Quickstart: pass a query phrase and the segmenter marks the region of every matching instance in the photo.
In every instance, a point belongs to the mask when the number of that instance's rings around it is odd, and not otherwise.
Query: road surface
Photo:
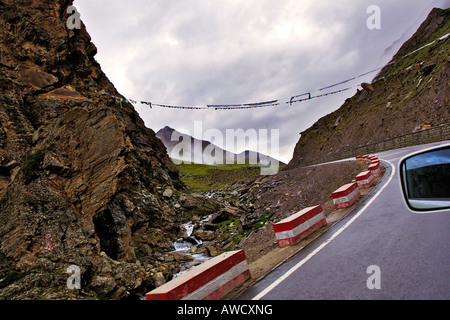
[[[407,209],[403,201],[399,184],[398,171],[398,163],[401,158],[415,151],[450,142],[450,141],[421,146],[411,147],[376,154],[386,167],[386,174],[375,189],[371,193],[351,214],[328,230],[316,240],[242,294],[238,299],[243,300],[356,299],[450,299],[450,211],[421,214],[413,213]]]

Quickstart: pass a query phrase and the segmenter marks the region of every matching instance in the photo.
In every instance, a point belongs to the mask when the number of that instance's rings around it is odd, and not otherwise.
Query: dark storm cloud
[[[354,1],[308,0],[215,0],[166,0],[100,1],[76,0],[74,4],[79,8],[82,18],[98,49],[97,58],[105,72],[121,93],[129,98],[167,104],[188,105],[226,104],[256,102],[283,98],[324,87],[347,79],[383,65],[389,61],[404,41],[412,35],[434,6],[447,7],[449,1],[396,0]],[[136,107],[148,126],[156,131],[167,125],[193,133],[193,121],[202,120],[204,129],[264,128],[280,130],[280,152],[284,161],[288,161],[301,132],[323,116],[337,109],[346,98],[354,94],[358,82],[370,81],[376,74],[370,74],[365,77],[338,87],[353,86],[351,91],[291,106],[287,105],[249,110],[217,111],[191,111],[154,108],[151,110],[143,106]],[[378,5],[381,10],[381,30],[369,30],[365,24],[369,16],[366,11],[369,5]]]

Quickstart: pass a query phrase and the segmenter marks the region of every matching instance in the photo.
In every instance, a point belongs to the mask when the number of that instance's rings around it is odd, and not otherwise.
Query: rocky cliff
[[[449,84],[450,62],[450,36],[404,58],[407,54],[425,45],[442,37],[450,32],[450,9],[445,10],[434,8],[413,36],[404,44],[393,58],[392,63],[383,68],[376,78],[397,73],[359,91],[336,111],[320,119],[310,128],[301,133],[301,137],[295,148],[293,158],[285,169],[291,169],[316,160],[369,144],[378,142],[427,128],[449,123],[450,115],[449,101],[450,97]],[[422,66],[404,70],[409,66],[422,62]]]
[[[161,141],[148,129],[130,104],[116,102],[110,95],[120,96],[94,58],[97,51],[82,23],[80,29],[68,30],[66,23],[69,16],[66,11],[72,0],[0,0],[0,299],[53,298],[81,298],[89,295],[121,299],[152,287],[149,275],[142,261],[150,262],[158,259],[162,253],[172,249],[172,243],[179,231],[174,200],[185,188]],[[81,290],[68,290],[65,285],[69,275],[65,272],[71,264],[81,268]]]

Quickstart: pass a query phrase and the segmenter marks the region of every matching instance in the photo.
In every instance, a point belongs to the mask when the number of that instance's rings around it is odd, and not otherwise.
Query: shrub
[[[37,173],[39,169],[45,153],[44,150],[39,149],[26,157],[23,164],[21,168],[21,172],[27,184],[37,177]]]

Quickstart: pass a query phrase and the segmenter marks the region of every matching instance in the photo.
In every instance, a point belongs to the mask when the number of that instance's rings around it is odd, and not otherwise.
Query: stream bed
[[[186,230],[186,234],[190,241],[186,240],[186,238],[181,238],[177,239],[174,243],[175,252],[180,252],[192,256],[193,261],[188,262],[182,266],[182,270],[174,275],[173,278],[175,278],[180,275],[190,270],[196,266],[210,259],[210,257],[203,253],[196,253],[195,250],[191,250],[195,247],[198,248],[202,244],[201,240],[196,238],[193,234],[195,224],[192,221],[181,225]]]

